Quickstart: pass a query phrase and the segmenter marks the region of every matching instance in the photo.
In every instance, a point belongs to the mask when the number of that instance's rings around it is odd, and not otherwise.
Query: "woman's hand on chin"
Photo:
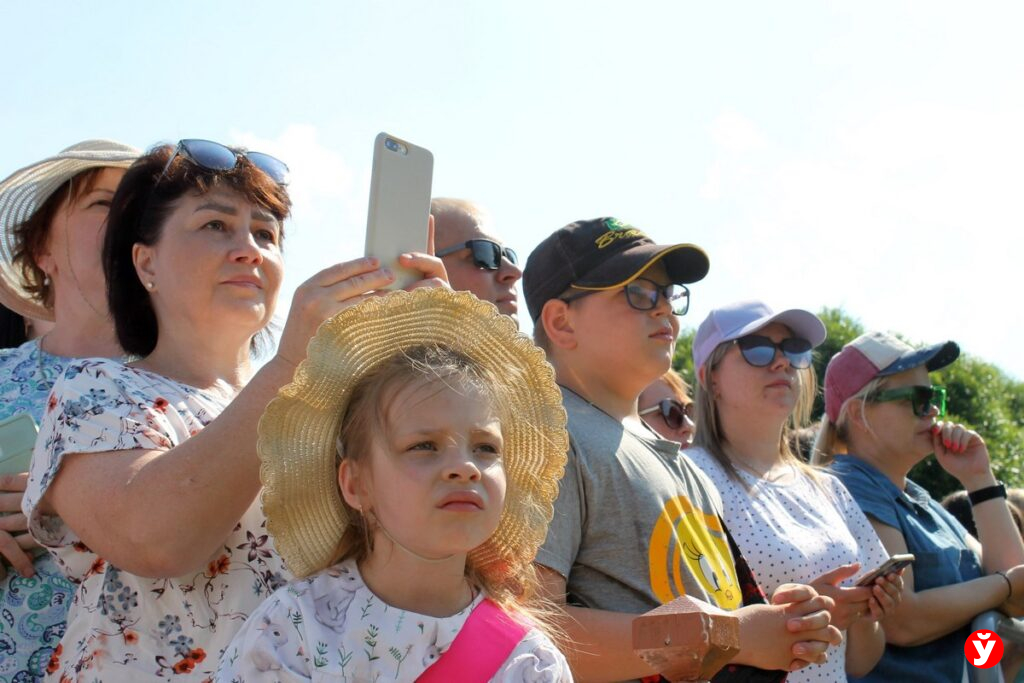
[[[995,480],[986,444],[980,435],[961,424],[949,422],[936,422],[932,429],[932,439],[935,456],[942,468],[959,480],[968,491],[994,484]]]

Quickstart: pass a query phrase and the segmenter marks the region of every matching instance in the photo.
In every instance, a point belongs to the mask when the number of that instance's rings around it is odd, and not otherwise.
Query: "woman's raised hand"
[[[934,452],[939,464],[951,475],[958,479],[968,491],[990,485],[995,483],[988,451],[985,442],[979,434],[958,423],[946,422],[936,422],[932,428],[932,437]]]
[[[309,279],[296,289],[276,356],[294,367],[305,358],[308,343],[323,322],[345,309],[361,302],[370,296],[387,294],[381,289],[393,283],[396,277],[391,269],[383,266],[376,257],[362,257],[326,268]],[[433,255],[434,247],[433,216],[430,216],[428,228],[428,253],[411,253],[400,255],[399,262],[402,266],[422,273],[422,279],[408,286],[407,290],[427,286],[448,286],[447,274],[442,261]]]

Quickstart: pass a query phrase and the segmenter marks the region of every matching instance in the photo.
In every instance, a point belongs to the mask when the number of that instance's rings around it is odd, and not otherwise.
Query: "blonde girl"
[[[319,332],[294,380],[267,409],[259,429],[268,526],[288,566],[300,579],[273,593],[251,617],[226,651],[217,681],[375,680],[570,681],[568,664],[546,634],[535,597],[536,579],[531,561],[544,536],[568,449],[560,396],[542,352],[515,331],[514,322],[468,293],[424,290],[372,299],[329,321]]]

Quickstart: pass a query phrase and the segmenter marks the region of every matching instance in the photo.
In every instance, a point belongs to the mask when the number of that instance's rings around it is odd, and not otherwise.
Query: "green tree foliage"
[[[949,418],[977,431],[986,441],[997,477],[1013,487],[1024,486],[1024,382],[1014,381],[995,366],[969,355],[963,355],[956,363],[932,375],[932,382],[947,386]],[[837,308],[825,308],[818,312],[828,331],[828,338],[815,352],[815,367],[820,383],[830,358],[847,343],[865,331],[862,323]],[[932,455],[911,470],[910,478],[926,488],[937,499],[961,487],[958,481],[944,471]],[[695,379],[692,360],[692,346],[695,330],[683,330],[678,341],[673,365],[692,386]],[[822,392],[818,391],[812,419],[819,420],[824,411]]]

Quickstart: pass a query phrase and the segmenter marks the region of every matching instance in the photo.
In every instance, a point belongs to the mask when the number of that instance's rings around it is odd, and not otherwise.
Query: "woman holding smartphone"
[[[52,552],[78,587],[65,634],[46,667],[51,676],[106,681],[203,680],[213,675],[219,655],[252,609],[289,577],[267,534],[260,506],[256,424],[269,400],[292,378],[313,333],[323,321],[392,282],[395,276],[369,257],[338,264],[311,277],[296,291],[276,354],[256,372],[250,359],[254,339],[272,319],[283,274],[283,222],[290,212],[286,165],[272,157],[201,140],[183,140],[176,146],[156,147],[130,167],[112,202],[104,253],[111,314],[121,346],[137,360],[127,364],[95,358],[71,364],[55,387],[41,426],[24,505],[31,533]],[[429,285],[444,281],[444,270],[437,258],[406,254],[401,265],[421,272]]]
[[[831,622],[845,633],[845,639],[828,662],[789,674],[789,681],[838,681],[869,672],[881,656],[886,639],[878,622],[895,608],[902,585],[899,574],[891,574],[863,587],[855,586],[856,577],[883,564],[888,556],[868,521],[838,479],[804,465],[790,450],[790,432],[807,422],[816,386],[811,359],[812,349],[826,339],[825,327],[814,314],[796,309],[776,313],[759,301],[743,301],[713,310],[698,328],[692,349],[698,380],[696,392],[697,424],[695,444],[684,453],[714,481],[723,498],[725,523],[767,592],[784,583],[807,583],[835,601]]]
[[[865,681],[944,681],[960,683],[965,668],[964,647],[973,617],[984,611],[997,608],[1018,617],[1024,609],[1024,545],[1008,509],[1005,488],[995,480],[984,439],[962,425],[937,420],[945,415],[945,390],[930,383],[928,372],[944,368],[959,358],[960,348],[952,341],[915,349],[889,334],[871,332],[852,341],[830,360],[825,377],[825,411],[815,449],[816,462],[826,464],[842,480],[872,523],[889,554],[913,553],[917,560],[906,572],[903,600],[883,622],[888,644],[881,660]],[[968,492],[979,537],[977,541],[922,488],[906,477],[911,468],[933,452],[945,471],[957,478]]]
[[[109,203],[125,170],[140,153],[132,147],[109,140],[86,140],[19,170],[0,182],[0,299],[24,332],[26,320],[53,321],[47,332],[11,348],[0,350],[0,421],[24,413],[37,423],[42,419],[50,389],[72,359],[87,356],[119,357],[122,353],[107,314],[101,252]],[[0,676],[9,681],[39,680],[62,633],[74,589],[54,562],[26,533],[26,520],[20,509],[29,462],[6,464],[0,479],[0,552],[13,571],[0,568]],[[23,416],[7,423],[3,435],[11,439],[33,439],[32,426]],[[27,428],[28,434],[18,434],[18,428]]]

